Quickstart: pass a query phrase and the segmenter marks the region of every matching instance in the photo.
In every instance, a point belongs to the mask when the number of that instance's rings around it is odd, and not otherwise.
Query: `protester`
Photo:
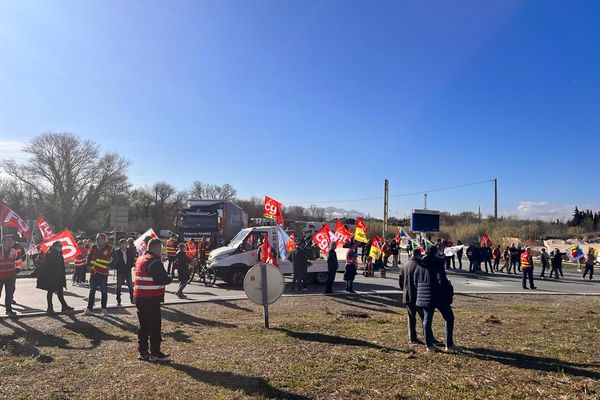
[[[426,256],[416,268],[414,275],[414,281],[417,291],[416,302],[416,306],[422,309],[423,313],[423,324],[425,335],[425,339],[428,351],[432,352],[438,350],[434,345],[434,340],[432,326],[434,313],[436,308],[439,310],[446,323],[446,344],[445,351],[450,352],[458,350],[453,341],[454,315],[451,306],[453,299],[453,290],[452,286],[447,278],[443,263],[443,259],[437,256],[438,249],[433,245],[428,251]]]
[[[467,247],[466,252],[467,257],[469,261],[469,272],[473,272],[475,271],[476,263],[476,246],[472,243],[471,245]]]
[[[398,266],[399,252],[400,248],[399,243],[395,240],[397,239],[392,239],[390,243],[390,249],[392,256],[393,263],[392,266],[393,268],[397,268]]]
[[[382,254],[384,267],[387,267],[388,263],[389,257],[391,254],[390,246],[387,241],[384,241],[384,243],[382,249],[381,248]]]
[[[416,326],[416,316],[418,314],[422,322],[423,320],[423,310],[416,306],[417,289],[415,285],[414,276],[416,268],[421,262],[421,251],[418,249],[414,249],[412,255],[412,256],[407,263],[403,264],[400,269],[399,278],[399,285],[402,291],[402,299],[406,309],[408,318],[408,327],[409,343],[414,344],[420,343],[417,337]]]
[[[91,315],[95,301],[95,295],[98,288],[100,288],[101,294],[101,307],[103,316],[108,316],[107,306],[108,290],[108,278],[110,267],[112,261],[113,249],[109,243],[105,234],[99,233],[96,237],[96,243],[91,247],[87,262],[91,274],[90,279],[90,289],[87,309],[83,311],[83,315]]]
[[[338,267],[338,263],[336,251],[336,243],[332,241],[327,260],[328,272],[325,293],[332,293],[333,284],[334,282]]]
[[[462,262],[464,247],[461,247],[457,252],[456,254],[459,266],[459,269],[462,270]],[[462,246],[462,243],[459,239],[457,242],[457,246]]]
[[[346,291],[351,293],[355,293],[353,289],[353,284],[355,277],[357,273],[357,259],[356,248],[351,248],[348,252],[346,258],[346,263],[344,275],[344,279],[346,282]]]
[[[175,271],[174,265],[177,249],[177,235],[174,233],[172,233],[166,243],[165,250],[168,262],[167,271],[168,275],[174,276],[174,269]]]
[[[585,280],[586,276],[588,272],[590,273],[589,280],[593,281],[594,264],[596,260],[595,250],[594,250],[591,246],[588,251],[588,253],[585,259],[585,270],[582,277],[582,280]]]
[[[521,254],[520,258],[520,262],[522,271],[522,285],[523,289],[528,289],[526,284],[527,278],[529,281],[530,289],[537,289],[534,284],[533,273],[533,259],[531,249],[530,247],[526,247]]]
[[[545,270],[549,268],[549,264],[550,258],[545,248],[542,248],[540,258],[542,266],[542,270],[540,275],[540,279],[545,279]]]
[[[176,268],[180,283],[178,291],[176,292],[176,296],[181,299],[186,299],[187,297],[183,294],[183,290],[187,285],[189,281],[190,277],[190,266],[191,260],[186,253],[185,244],[181,243],[178,246],[178,250],[175,257],[174,268]]]
[[[80,253],[75,257],[74,262],[73,284],[77,286],[81,286],[86,284],[87,255],[89,250],[85,246],[83,241],[78,241],[77,245],[80,251]]]
[[[493,251],[492,254],[494,262],[493,267],[493,271],[499,272],[499,266],[502,254],[502,252],[499,244]]]
[[[520,243],[517,248],[517,262],[518,272],[522,272],[522,260],[521,256],[525,250],[522,247]]]
[[[13,298],[15,292],[17,269],[15,263],[18,256],[17,252],[14,248],[14,237],[11,235],[7,235],[2,238],[2,253],[0,259],[0,294],[4,287],[5,289],[5,305],[6,315],[10,317],[16,316],[16,313],[12,310]]]
[[[489,273],[494,274],[494,272],[492,262],[492,250],[489,244],[488,245],[481,247],[479,250],[482,255],[482,259],[483,259],[485,266],[485,270],[487,274],[488,272],[488,264],[489,266]]]
[[[165,286],[171,283],[172,279],[168,275],[161,260],[162,246],[160,239],[153,239],[148,243],[147,252],[138,258],[135,267],[135,276],[134,297],[139,321],[138,342],[139,360],[154,362],[159,362],[168,360],[170,356],[161,352],[161,304],[164,300]],[[148,349],[148,339],[150,343],[150,353]]]
[[[508,274],[512,274],[511,269],[516,275],[517,271],[517,266],[519,257],[519,253],[517,249],[513,243],[509,249],[510,257],[510,262],[508,270]]]
[[[504,251],[503,254],[504,263],[501,269],[500,268],[500,272],[504,272],[505,268],[508,272],[510,259],[510,254],[509,247],[507,246]]]
[[[445,268],[448,269],[453,268],[451,269],[456,269],[455,259],[455,255],[453,254],[450,256],[444,256],[445,258]],[[453,242],[449,240],[445,240],[443,244],[443,248],[452,247],[454,246]],[[452,268],[451,266],[452,263]]]
[[[119,249],[114,250],[112,256],[112,261],[113,267],[116,271],[117,277],[116,293],[117,305],[121,306],[121,290],[124,282],[126,283],[128,290],[131,304],[134,304],[133,295],[133,285],[131,271],[134,266],[134,258],[128,248],[126,239],[119,239]]]
[[[299,246],[294,249],[291,255],[292,265],[293,263],[293,273],[292,290],[296,290],[299,292],[303,291],[307,291],[307,280],[308,272],[307,274],[308,266],[312,264],[308,259],[307,250],[303,247]]]
[[[551,256],[551,262],[552,268],[550,274],[550,278],[554,277],[555,279],[559,279],[559,272],[561,277],[565,278],[564,277],[562,269],[562,258],[564,254],[560,252],[560,251],[557,247],[553,252]]]
[[[45,259],[43,267],[38,271],[37,288],[47,291],[47,314],[54,315],[53,303],[52,298],[55,291],[62,306],[62,312],[72,311],[74,308],[69,306],[66,302],[64,296],[63,288],[66,288],[66,279],[65,264],[62,249],[62,242],[56,240],[48,250]]]

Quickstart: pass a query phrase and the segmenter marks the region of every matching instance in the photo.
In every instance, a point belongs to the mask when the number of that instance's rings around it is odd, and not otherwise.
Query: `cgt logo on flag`
[[[336,242],[338,246],[342,246],[346,244],[352,237],[352,233],[346,229],[339,219],[336,222],[336,227],[335,232]]]
[[[315,245],[319,248],[322,253],[327,254],[328,250],[331,245],[330,229],[329,225],[325,224],[321,229],[314,234],[312,238]]]
[[[81,252],[80,248],[76,244],[76,242],[71,232],[67,228],[51,238],[40,243],[40,248],[43,253],[47,252],[54,242],[60,241],[62,244],[62,251],[65,262],[69,261],[79,255]]]
[[[368,231],[368,227],[363,221],[361,217],[360,216],[357,220],[354,236],[355,240],[364,243],[368,243],[367,233]]]
[[[37,220],[36,224],[42,235],[44,241],[50,238],[55,235],[54,234],[51,228],[48,224],[43,216],[42,216]]]
[[[282,225],[284,221],[283,219],[282,212],[281,207],[282,209],[282,204],[269,196],[265,196],[264,207],[264,217],[274,220],[279,224]]]
[[[0,225],[9,227],[13,227],[18,229],[19,235],[25,239],[29,240],[31,232],[30,229],[29,224],[24,220],[16,213],[7,206],[3,204],[0,211]]]

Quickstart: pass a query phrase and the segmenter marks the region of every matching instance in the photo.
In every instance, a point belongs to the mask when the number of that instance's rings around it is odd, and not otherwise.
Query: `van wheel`
[[[313,273],[313,279],[315,283],[320,284],[325,284],[327,281],[328,273],[324,272],[320,272],[318,273]]]
[[[246,271],[243,270],[239,268],[236,268],[231,274],[228,280],[231,285],[236,287],[240,287],[243,286],[244,279],[245,277]]]

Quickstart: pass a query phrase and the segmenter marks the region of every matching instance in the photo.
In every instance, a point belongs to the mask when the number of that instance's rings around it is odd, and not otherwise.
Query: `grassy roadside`
[[[163,315],[164,349],[173,355],[174,363],[159,365],[136,361],[136,319],[132,309],[125,309],[106,320],[82,315],[0,320],[0,397],[17,399],[124,398],[170,398],[231,399],[255,398],[376,399],[598,399],[600,395],[600,351],[597,346],[600,330],[600,297],[506,296],[456,296],[456,341],[465,348],[464,353],[456,355],[426,353],[422,347],[409,346],[406,342],[404,310],[398,307],[397,297],[359,296],[283,298],[272,309],[273,330],[265,331],[261,326],[261,309],[245,301],[234,301],[166,306]],[[443,327],[438,314],[434,330],[442,337]]]

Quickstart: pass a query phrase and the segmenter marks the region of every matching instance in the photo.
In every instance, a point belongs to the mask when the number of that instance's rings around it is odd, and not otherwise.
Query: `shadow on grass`
[[[69,314],[65,316],[71,320],[67,321],[57,317],[63,324],[64,328],[82,336],[89,340],[91,349],[99,346],[104,341],[113,340],[111,341],[129,342],[132,340],[127,336],[119,336],[108,333],[89,322],[78,319],[73,315]]]
[[[364,347],[389,352],[399,352],[400,350],[384,346],[358,339],[350,338],[334,335],[330,335],[321,333],[305,332],[294,331],[284,328],[273,328],[274,331],[279,331],[284,333],[290,337],[300,340],[329,344]]]
[[[232,302],[227,300],[223,300],[219,301],[215,301],[214,304],[216,304],[229,308],[236,310],[241,311],[252,313],[253,311],[252,309],[238,305],[236,302]]]
[[[185,313],[175,308],[169,307],[163,307],[161,313],[163,319],[168,321],[175,322],[179,322],[187,325],[198,326],[210,327],[229,328],[236,328],[238,325],[227,323],[225,323],[198,317]]]
[[[163,336],[171,338],[175,341],[177,342],[184,343],[192,343],[192,340],[191,340],[189,335],[182,330],[181,329],[177,329],[177,330],[171,332],[167,332],[163,333]]]
[[[600,380],[600,371],[589,370],[585,368],[598,368],[597,363],[586,364],[574,363],[554,358],[546,357],[541,357],[512,352],[491,349],[477,348],[464,348],[464,355],[482,360],[498,362],[502,364],[519,368],[548,372],[557,372],[579,377],[583,377]]]
[[[355,299],[350,299],[331,297],[332,300],[338,303],[370,311],[383,313],[390,314],[398,314],[398,312],[387,308],[374,308],[378,305],[371,303],[361,302],[363,304],[358,304],[359,302],[354,300]],[[398,308],[402,304],[397,304]]]
[[[308,400],[311,398],[278,389],[272,386],[263,378],[249,376],[226,372],[203,370],[192,366],[174,363],[166,364],[166,365],[189,376],[194,380],[214,386],[222,387],[234,391],[240,391],[249,396],[258,396],[266,398],[301,400]]]

